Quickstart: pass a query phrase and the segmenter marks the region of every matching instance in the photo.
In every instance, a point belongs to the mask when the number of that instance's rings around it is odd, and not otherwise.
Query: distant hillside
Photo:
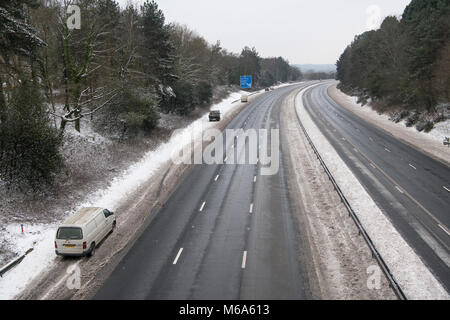
[[[294,66],[300,69],[303,73],[311,71],[316,72],[336,72],[336,66],[332,64],[296,64]]]

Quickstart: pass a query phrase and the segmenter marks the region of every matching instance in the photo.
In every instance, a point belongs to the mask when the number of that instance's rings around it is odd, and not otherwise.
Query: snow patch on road
[[[50,267],[55,262],[54,241],[57,224],[38,224],[25,226],[25,231],[22,235],[19,224],[11,224],[1,231],[2,237],[11,245],[11,250],[20,255],[30,248],[34,249],[20,264],[0,278],[0,299],[12,299],[24,289],[39,274]],[[77,209],[86,206],[95,206],[106,207],[114,210],[120,201],[135,191],[146,181],[166,162],[170,160],[174,151],[180,150],[191,141],[193,129],[201,125],[204,130],[214,125],[208,121],[208,114],[205,115],[180,131],[167,142],[162,144],[154,150],[147,152],[142,158],[120,174],[104,189],[99,190],[77,206]],[[236,100],[240,100],[241,94],[248,94],[244,91],[231,93],[227,98],[214,105],[210,109],[219,110],[224,117],[240,105]],[[89,137],[94,141],[101,140],[91,134]],[[68,211],[65,216],[73,213]]]
[[[410,299],[449,299],[450,297],[446,291],[398,232],[369,195],[340,157],[332,146],[314,123],[304,108],[302,100],[305,89],[298,94],[295,105],[297,112],[304,126],[322,157],[331,172],[378,250],[406,295]]]

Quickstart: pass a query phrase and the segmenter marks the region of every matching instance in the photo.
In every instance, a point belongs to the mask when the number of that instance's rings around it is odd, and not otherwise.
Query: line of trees
[[[164,15],[155,1],[148,0],[139,7],[130,5],[122,9],[115,0],[0,0],[0,179],[6,182],[15,183],[19,180],[37,187],[42,181],[50,181],[62,164],[59,150],[67,126],[72,124],[77,131],[82,131],[83,118],[94,122],[97,129],[108,133],[114,137],[132,137],[139,133],[150,133],[157,125],[160,112],[187,115],[198,106],[208,105],[211,101],[214,88],[221,85],[239,85],[239,75],[252,74],[255,86],[269,86],[279,82],[299,80],[302,76],[300,71],[282,58],[261,58],[255,48],[246,47],[238,54],[232,53],[221,47],[220,42],[212,44],[185,26],[166,23]],[[81,18],[80,29],[68,28],[67,19],[73,12],[67,12],[69,5],[76,5],[80,8]],[[44,167],[37,165],[44,162]]]
[[[419,112],[424,111],[431,113],[435,111],[437,105],[450,102],[450,0],[412,0],[405,10],[401,18],[390,16],[384,19],[379,29],[366,32],[355,37],[354,41],[344,51],[337,62],[337,78],[340,82],[340,88],[349,93],[359,95],[362,101],[370,99],[386,111],[395,107],[408,111],[415,110]]]
[[[336,75],[336,73],[334,72],[321,72],[307,71],[303,73],[303,77],[308,80],[318,80],[331,79],[335,79]]]

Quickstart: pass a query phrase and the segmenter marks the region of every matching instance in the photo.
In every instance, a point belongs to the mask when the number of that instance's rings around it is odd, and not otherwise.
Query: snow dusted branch
[[[102,96],[98,96],[91,99],[83,103],[80,103],[80,105],[86,104],[89,102],[100,99],[104,97],[112,94],[112,96],[99,106],[88,112],[84,113],[79,113],[79,108],[76,108],[70,111],[63,115],[58,114],[53,112],[49,112],[54,116],[58,117],[61,119],[62,123],[73,122],[80,120],[82,118],[93,114],[104,107],[115,98],[118,94],[118,90],[113,90]],[[71,117],[78,112],[79,114],[75,117]],[[87,90],[89,88],[86,88],[83,92]],[[62,128],[64,128],[64,125],[62,125]]]

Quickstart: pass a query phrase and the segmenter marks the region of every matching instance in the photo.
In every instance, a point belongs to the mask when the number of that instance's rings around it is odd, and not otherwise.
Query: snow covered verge
[[[404,121],[396,123],[390,120],[388,115],[384,114],[379,114],[368,105],[363,106],[357,102],[358,98],[347,95],[338,89],[333,85],[328,88],[328,93],[331,98],[344,108],[365,120],[388,132],[397,138],[417,148],[442,161],[450,164],[450,147],[444,146],[443,141],[445,137],[450,137],[450,120],[443,121],[436,124],[432,130],[428,133],[418,131],[413,127],[407,127]]]
[[[390,288],[387,279],[381,276],[377,285],[372,287],[368,274],[377,264],[362,236],[358,235],[359,231],[329,179],[308,142],[299,124],[294,104],[298,90],[293,90],[289,96],[283,101],[280,114],[280,132],[284,161],[288,173],[287,178],[289,189],[290,208],[292,216],[296,218],[298,232],[302,240],[299,244],[299,258],[302,262],[306,273],[313,299],[352,300],[393,300],[397,298]]]
[[[302,97],[305,89],[298,94],[295,103],[297,112],[304,126],[322,157],[331,172],[378,250],[406,295],[408,299],[450,299],[449,295],[398,232],[385,215],[381,211],[357,179],[339,156],[332,146],[316,126],[303,106]]]
[[[71,203],[70,210],[60,208],[63,213],[59,218],[49,223],[40,223],[38,219],[31,223],[25,225],[23,235],[21,232],[20,225],[17,220],[0,226],[0,238],[2,245],[6,245],[10,251],[20,255],[30,248],[35,248],[20,264],[5,274],[0,280],[0,299],[11,299],[24,290],[31,281],[44,271],[51,269],[56,259],[53,246],[55,231],[57,224],[80,207],[87,206],[102,206],[114,210],[119,203],[141,187],[143,183],[149,180],[158,169],[170,159],[173,153],[181,150],[185,145],[191,141],[191,133],[201,124],[204,130],[215,124],[208,121],[208,113],[194,121],[168,140],[147,153],[143,157],[115,176],[105,188],[101,188],[87,196],[83,200]],[[223,117],[227,117],[243,106],[238,102],[244,91],[232,93],[220,102],[210,107],[209,109],[220,110]],[[263,93],[264,89],[253,93]]]

